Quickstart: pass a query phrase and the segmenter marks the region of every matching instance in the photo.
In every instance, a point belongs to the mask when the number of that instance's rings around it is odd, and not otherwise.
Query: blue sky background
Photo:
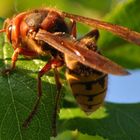
[[[120,103],[131,103],[140,102],[140,70],[135,70],[133,71],[128,71],[132,74],[131,75],[125,76],[114,76],[110,75],[109,77],[109,81],[108,92],[106,98],[107,101],[115,102]]]

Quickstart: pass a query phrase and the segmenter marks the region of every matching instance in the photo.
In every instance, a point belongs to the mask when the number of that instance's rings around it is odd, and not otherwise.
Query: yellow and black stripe
[[[78,72],[77,74],[76,71],[68,69],[66,73],[66,77],[69,82],[70,85],[74,96],[77,102],[81,108],[85,113],[89,114],[96,110],[97,109],[103,104],[107,89],[107,87],[108,75],[98,71],[94,70],[90,68],[88,68],[90,72],[91,70],[92,72],[93,73],[89,72],[91,73],[87,76],[82,74],[81,76]],[[85,67],[87,74],[87,67],[83,65],[82,67]]]
[[[74,96],[77,102],[81,108],[86,114],[90,114],[97,109],[103,104],[107,89],[108,79],[108,75],[104,73],[86,66],[82,64],[76,60],[66,54],[65,55],[65,62],[67,67],[66,76],[72,90]],[[84,47],[89,50],[94,51],[100,54],[100,53],[96,44],[96,42],[99,36],[99,34],[98,30],[95,29],[88,33],[86,35],[76,41],[79,43]]]

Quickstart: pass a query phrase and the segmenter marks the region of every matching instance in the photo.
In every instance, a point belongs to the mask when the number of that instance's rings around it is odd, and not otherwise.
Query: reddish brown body
[[[15,51],[18,47],[18,53],[27,56],[28,56],[48,55],[49,54],[51,49],[55,50],[53,48],[49,48],[49,46],[45,47],[46,43],[40,42],[42,41],[37,41],[34,39],[35,35],[39,29],[42,29],[51,32],[64,32],[69,33],[68,28],[62,17],[56,12],[47,10],[48,9],[42,9],[38,10],[35,10],[21,13],[13,18],[12,19],[12,20],[7,19],[5,22],[7,36],[12,45]]]
[[[10,24],[8,23],[6,30],[8,38],[12,44],[14,49],[16,53],[13,57],[13,66],[15,66],[16,59],[18,54],[21,54],[30,57],[34,57],[40,55],[47,55],[49,54],[56,59],[59,57],[59,63],[55,59],[52,64],[57,63],[57,67],[63,65],[64,61],[63,55],[59,52],[47,44],[39,40],[35,40],[35,36],[39,29],[40,29],[54,33],[60,32],[61,33],[65,32],[66,33],[73,36],[75,39],[76,37],[76,26],[70,27],[68,25],[64,20],[64,18],[58,13],[54,11],[43,9],[41,10],[36,10],[22,13],[13,18]],[[86,68],[86,66],[82,65],[82,69],[78,68],[80,64],[78,64],[78,61],[73,59],[66,54],[65,55],[65,60],[68,70],[66,73],[66,76],[71,86],[74,95],[78,103],[81,107],[83,111],[87,113],[91,113],[101,106],[103,102],[106,93],[107,85],[107,80],[101,75],[104,75],[104,73],[97,72],[91,68],[87,69]],[[94,40],[92,39],[95,35],[95,37],[97,41],[98,32],[97,30],[93,30],[89,35],[83,39],[79,40],[79,42],[83,43],[87,48],[90,47],[90,50],[96,51],[96,44]],[[99,88],[98,85],[98,77],[100,82],[100,77],[103,77],[101,80],[105,80],[104,84]],[[82,75],[82,72],[80,73],[76,73],[77,69],[83,71],[85,68],[86,70],[85,72],[89,74],[88,75]],[[92,83],[90,89],[85,89],[84,91],[84,87],[90,83]],[[44,69],[46,72],[46,67],[45,67],[40,74],[42,76],[44,73]],[[51,65],[50,68],[47,64],[47,68],[51,69]],[[73,71],[74,73],[70,73],[70,71]],[[9,32],[9,29],[13,31]],[[93,72],[89,73],[89,70]],[[93,84],[94,88],[92,89]],[[12,28],[10,27],[12,24]],[[77,90],[77,86],[79,87]],[[102,93],[101,95],[99,94]],[[94,100],[93,99],[94,96]]]
[[[0,31],[1,32],[6,32],[7,36],[13,47],[14,51],[12,58],[12,67],[3,71],[7,73],[14,69],[19,54],[32,58],[42,55],[44,56],[49,55],[52,57],[50,59],[46,64],[38,73],[38,96],[35,104],[32,111],[28,117],[23,124],[25,128],[29,123],[35,114],[39,105],[42,93],[41,84],[41,77],[52,68],[54,71],[54,76],[56,83],[57,90],[55,107],[54,109],[52,123],[53,135],[56,136],[56,117],[60,99],[60,95],[61,85],[57,68],[62,66],[66,63],[67,69],[66,76],[71,86],[74,95],[78,103],[81,107],[86,113],[91,113],[97,109],[103,102],[106,93],[107,87],[107,74],[124,75],[129,74],[122,67],[114,63],[108,59],[102,56],[97,49],[96,42],[98,38],[98,30],[93,30],[79,39],[77,39],[76,34],[76,21],[85,23],[91,26],[107,30],[117,35],[130,42],[140,45],[140,34],[121,26],[115,25],[105,22],[76,15],[63,12],[58,12],[57,10],[44,8],[25,12],[19,14],[11,19],[7,19],[4,25],[4,29]],[[65,20],[66,17],[70,18],[70,22],[68,24]]]

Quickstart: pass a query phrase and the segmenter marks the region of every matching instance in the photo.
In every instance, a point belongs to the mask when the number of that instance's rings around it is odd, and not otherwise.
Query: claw
[[[14,70],[12,68],[8,68],[3,70],[2,70],[1,74],[2,72],[2,75],[8,75]]]

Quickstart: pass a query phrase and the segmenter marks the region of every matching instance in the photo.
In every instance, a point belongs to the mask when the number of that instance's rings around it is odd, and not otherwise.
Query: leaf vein
[[[1,133],[2,129],[2,128],[4,120],[5,119],[9,109],[10,109],[11,104],[10,103],[5,113],[0,125],[0,139],[2,139],[1,137],[2,131]]]
[[[10,81],[10,77],[8,75],[8,83],[11,95],[12,102],[13,104],[14,110],[16,117],[17,121],[18,129],[20,135],[20,139],[22,140],[22,135],[20,129],[20,125],[19,121],[16,107],[15,102],[15,101],[12,89]]]
[[[120,123],[119,117],[117,112],[116,114],[116,118],[118,125],[120,128],[120,129],[124,136],[125,134],[127,137],[127,134]]]
[[[132,117],[125,112],[120,110],[118,107],[117,110],[126,116],[128,116],[126,117],[130,119],[140,128],[139,122],[138,122]]]

